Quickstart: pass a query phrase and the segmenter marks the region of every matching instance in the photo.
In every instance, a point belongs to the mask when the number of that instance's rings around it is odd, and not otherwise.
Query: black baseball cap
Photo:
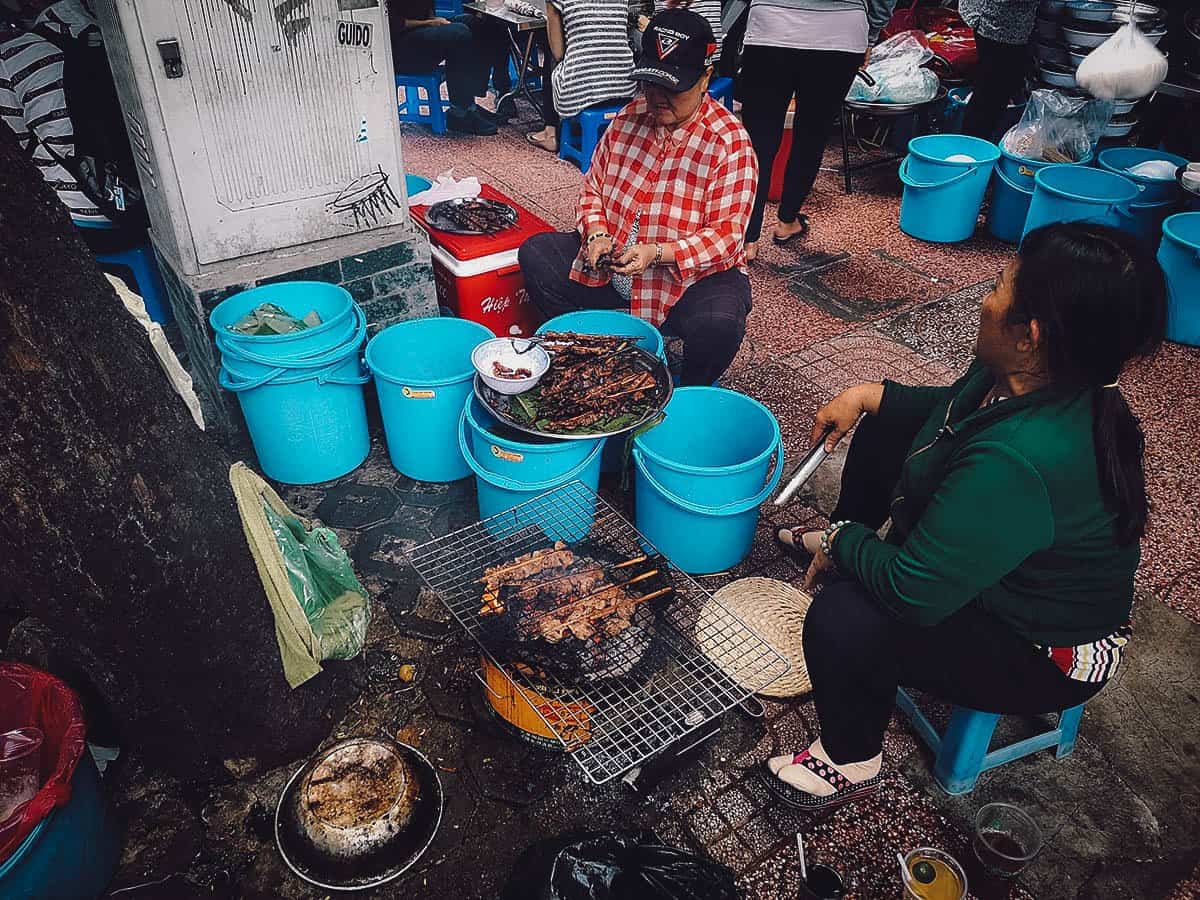
[[[712,63],[718,48],[711,27],[704,17],[688,9],[672,8],[660,12],[652,18],[643,35],[642,44],[643,55],[640,63],[632,72],[631,79],[653,83],[674,92],[686,91],[693,87]]]

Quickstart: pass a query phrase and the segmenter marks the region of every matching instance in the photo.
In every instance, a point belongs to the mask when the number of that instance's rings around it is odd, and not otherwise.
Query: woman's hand
[[[803,586],[806,591],[811,591],[828,577],[836,567],[834,562],[826,555],[823,549],[818,549],[806,572]]]
[[[618,274],[629,276],[641,274],[653,265],[659,257],[660,252],[657,245],[635,244],[614,262],[612,271]]]
[[[810,440],[814,446],[828,430],[829,434],[825,438],[825,445],[827,452],[832,452],[845,435],[852,429],[864,412],[875,416],[878,412],[883,392],[883,385],[875,383],[857,385],[844,391],[817,412]]]
[[[606,253],[610,253],[613,249],[613,243],[611,237],[604,235],[590,240],[586,243],[585,255],[589,266],[593,271],[599,271],[598,261],[601,256]]]
[[[637,19],[637,30],[644,33],[649,24],[650,20],[646,15],[639,15]]]

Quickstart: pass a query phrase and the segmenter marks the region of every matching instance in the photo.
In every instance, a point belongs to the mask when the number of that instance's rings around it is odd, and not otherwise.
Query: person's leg
[[[738,352],[745,334],[747,316],[751,308],[751,293],[749,278],[740,271],[730,270],[703,278],[688,288],[672,309],[663,325],[663,331],[680,336],[685,343],[681,385],[711,385],[723,374]]]
[[[904,429],[893,426],[886,427],[874,416],[865,416],[858,424],[851,439],[842,473],[839,497],[831,516],[831,521],[854,521],[879,530],[890,514],[891,498],[902,468],[919,428]]]
[[[770,190],[771,172],[785,128],[787,110],[792,98],[792,86],[790,80],[781,76],[781,72],[791,55],[800,51],[748,45],[744,51],[741,79],[744,90],[742,113],[743,122],[751,139],[759,164],[759,177],[757,193],[751,217],[746,230],[746,244],[756,244],[760,238],[765,208]]]
[[[816,179],[832,127],[862,60],[862,55],[838,51],[796,50],[788,76],[793,80],[788,84],[796,93],[795,127],[793,131],[793,143],[786,170],[778,217],[783,225],[795,223]],[[798,223],[792,233],[804,229]]]
[[[544,126],[542,130],[528,135],[529,141],[547,151],[557,153],[560,145],[561,137],[561,120],[554,105],[553,79],[552,74],[558,63],[547,48],[544,53],[545,63],[542,75],[542,102]]]
[[[1027,46],[1001,43],[976,35],[978,61],[975,71],[972,95],[964,115],[963,130],[965,134],[990,139],[998,127],[1008,103],[1021,86],[1026,72],[1028,55]]]
[[[545,318],[552,318],[565,313],[590,308],[618,308],[628,305],[611,286],[596,288],[585,286],[570,280],[569,275],[582,243],[577,232],[562,233],[543,233],[529,238],[518,250],[518,259],[529,297]]]

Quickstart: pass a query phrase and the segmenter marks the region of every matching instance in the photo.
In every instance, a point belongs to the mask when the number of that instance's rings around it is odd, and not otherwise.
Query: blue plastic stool
[[[734,82],[732,78],[728,77],[719,77],[712,80],[709,85],[708,93],[715,99],[722,103],[728,110],[732,112],[734,108]]]
[[[956,795],[971,793],[981,773],[1051,747],[1056,748],[1056,758],[1063,759],[1073,752],[1084,706],[1080,705],[1060,712],[1057,728],[990,752],[989,746],[1000,715],[954,706],[945,734],[940,736],[904,688],[897,691],[897,706],[909,720],[921,738],[935,754],[934,777],[947,794]]]
[[[130,271],[150,317],[156,324],[167,325],[175,320],[167,297],[166,290],[152,247],[148,242],[119,252],[94,254],[97,262],[103,266],[122,267]],[[76,227],[98,230],[113,230],[115,225],[77,221]]]
[[[448,17],[461,15],[464,11],[463,0],[434,0],[434,9],[435,15],[442,17]]]
[[[622,103],[585,110],[571,117],[563,119],[561,123],[561,136],[559,154],[560,159],[574,161],[584,175],[590,168],[593,154],[604,132],[612,120],[623,107]]]
[[[400,121],[428,124],[435,135],[445,134],[447,130],[447,120],[446,111],[450,105],[448,100],[442,99],[441,91],[445,78],[445,70],[441,68],[429,73],[413,74],[398,74],[395,78],[397,93],[397,108]],[[404,101],[399,100],[400,88],[404,88]]]

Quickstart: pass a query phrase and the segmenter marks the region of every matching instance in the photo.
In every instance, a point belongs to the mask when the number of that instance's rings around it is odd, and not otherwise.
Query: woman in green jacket
[[[1163,338],[1166,310],[1164,276],[1154,259],[1129,235],[1098,225],[1059,224],[1032,232],[983,303],[973,366],[949,388],[914,388],[886,382],[852,387],[818,412],[814,436],[835,445],[862,416],[847,457],[839,502],[829,529],[796,540],[813,552],[807,583],[828,582],[808,612],[802,639],[822,736],[806,750],[767,760],[767,782],[785,801],[810,810],[862,797],[879,785],[882,742],[899,685],[923,690],[958,705],[994,713],[1037,714],[1070,708],[1091,699],[1113,674],[1128,639],[1134,578],[1148,512],[1143,465],[1144,434],[1118,389],[1118,378],[1127,361],[1154,352]],[[782,527],[777,537],[792,550],[794,530]],[[892,525],[884,541],[875,534],[890,516]]]

